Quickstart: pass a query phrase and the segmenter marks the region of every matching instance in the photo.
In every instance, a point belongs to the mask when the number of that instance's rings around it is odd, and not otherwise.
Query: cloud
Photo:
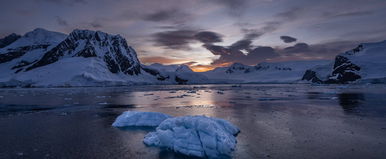
[[[140,60],[142,63],[148,64],[153,63],[172,64],[175,63],[185,62],[187,60],[181,59],[169,58],[161,56],[151,56],[149,57],[141,57]]]
[[[220,42],[224,41],[222,39],[223,35],[213,32],[209,31],[203,31],[196,33],[194,36],[194,38],[203,43],[211,43]]]
[[[280,39],[284,41],[283,42],[287,43],[291,43],[297,41],[297,39],[293,37],[289,36],[280,36]]]
[[[184,50],[189,50],[191,49],[189,45],[191,43],[195,41],[195,40],[194,36],[197,32],[193,30],[173,30],[175,31],[170,31],[160,32],[153,34],[154,41],[156,46],[162,46],[169,49]]]
[[[209,44],[204,44],[203,47],[209,50],[212,54],[217,55],[221,56],[220,57],[212,62],[212,65],[221,65],[225,63],[234,63],[236,62],[245,64],[250,65],[254,65],[265,60],[279,56],[279,54],[271,47],[259,46],[252,49],[250,44],[246,43],[247,44],[242,45],[236,44],[243,40],[240,40],[230,46],[227,47]],[[241,49],[245,49],[245,47],[248,47],[248,49],[247,54],[244,54],[241,50]],[[239,47],[243,45],[244,47]]]
[[[102,28],[103,26],[100,22],[96,21],[94,21],[88,24],[93,28],[98,29],[98,28]]]
[[[68,26],[68,22],[62,18],[58,16],[56,16],[56,22],[61,26]]]
[[[341,12],[326,12],[323,14],[325,17],[332,18],[349,17],[364,16],[373,14],[375,12],[369,11],[345,11]]]
[[[295,44],[296,45],[290,47],[284,48],[285,53],[304,53],[310,51],[309,45],[305,43],[299,43]]]
[[[329,41],[331,42],[326,42],[322,43],[314,44],[311,45],[306,43],[298,43],[293,46],[282,49],[277,49],[277,52],[282,56],[290,59],[286,59],[288,60],[298,60],[304,58],[302,57],[307,57],[307,59],[330,59],[334,57],[338,54],[352,49],[356,47],[360,42],[356,41]]]
[[[160,22],[168,22],[179,23],[183,23],[191,19],[192,17],[191,15],[178,9],[169,9],[165,10],[161,10],[145,15],[144,15],[143,19],[147,21]]]
[[[160,32],[153,34],[153,42],[154,42],[156,46],[162,46],[168,49],[185,50],[189,50],[191,49],[189,45],[198,41],[204,43],[210,43],[221,42],[222,40],[222,35],[219,34],[214,32],[208,31],[186,30],[174,30],[172,31],[168,31]]]
[[[273,19],[264,23],[262,27],[257,29],[255,28],[250,28],[254,26],[254,25],[247,22],[245,23],[236,23],[241,27],[241,31],[245,33],[246,33],[257,36],[255,38],[259,37],[267,33],[269,33],[273,32],[277,30],[283,25],[287,23],[292,22],[298,19],[303,11],[303,9],[299,8],[291,8],[291,9],[275,14]],[[250,34],[253,33],[255,34]]]
[[[195,64],[196,64],[198,63],[194,61],[190,61],[190,62],[181,63],[184,65],[191,66]]]

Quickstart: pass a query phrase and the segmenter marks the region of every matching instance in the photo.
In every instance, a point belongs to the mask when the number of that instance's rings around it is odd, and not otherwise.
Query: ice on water
[[[222,119],[203,116],[185,116],[181,117],[178,117],[166,119],[157,127],[155,132],[151,132],[145,136],[144,141],[145,145],[168,148],[176,152],[191,156],[214,158],[229,156],[235,148],[237,142],[235,136],[239,133],[239,129],[228,121]]]
[[[125,111],[127,112],[123,112],[120,116],[118,116],[112,126],[117,127],[137,126],[158,126],[160,123],[166,119],[172,117],[169,115],[157,112],[145,112],[129,111]]]

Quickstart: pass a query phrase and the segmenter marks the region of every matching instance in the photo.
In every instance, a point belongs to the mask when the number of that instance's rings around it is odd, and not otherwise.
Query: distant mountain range
[[[337,55],[334,61],[297,61],[270,63],[262,63],[252,66],[235,63],[228,67],[221,67],[211,71],[203,72],[193,72],[187,65],[165,65],[159,64],[145,65],[141,64],[134,49],[128,45],[125,39],[118,35],[111,35],[100,31],[80,30],[75,30],[68,35],[39,28],[20,36],[12,34],[0,40],[0,87],[60,87],[83,86],[115,86],[139,84],[189,84],[222,83],[291,83],[308,82],[328,84],[363,83],[386,83],[386,41],[375,43],[362,44],[350,51]]]

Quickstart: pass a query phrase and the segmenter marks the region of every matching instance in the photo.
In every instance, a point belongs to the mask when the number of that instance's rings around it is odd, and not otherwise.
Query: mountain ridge
[[[126,40],[121,35],[113,35],[100,31],[83,30],[75,29],[68,35],[61,33],[49,31],[41,28],[37,28],[25,34],[6,46],[0,49],[0,87],[42,87],[73,86],[104,86],[146,84],[205,84],[228,83],[320,83],[328,84],[333,83],[343,84],[361,82],[386,82],[386,65],[379,59],[386,59],[386,55],[382,54],[386,49],[386,41],[375,43],[365,43],[347,52],[337,55],[334,61],[322,60],[304,61],[264,62],[251,66],[238,63],[234,63],[227,67],[221,67],[205,72],[194,72],[186,65],[167,65],[159,64],[145,65],[141,64],[134,49],[128,45]],[[375,70],[380,70],[378,74],[374,74]]]

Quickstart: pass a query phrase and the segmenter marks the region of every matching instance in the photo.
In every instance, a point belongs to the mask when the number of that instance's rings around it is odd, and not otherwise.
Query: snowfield
[[[169,118],[171,118],[172,117],[166,114],[155,112],[143,112],[131,111],[127,111],[118,116],[117,118],[113,124],[112,125],[112,126],[117,127],[137,126],[158,126],[160,123]]]

